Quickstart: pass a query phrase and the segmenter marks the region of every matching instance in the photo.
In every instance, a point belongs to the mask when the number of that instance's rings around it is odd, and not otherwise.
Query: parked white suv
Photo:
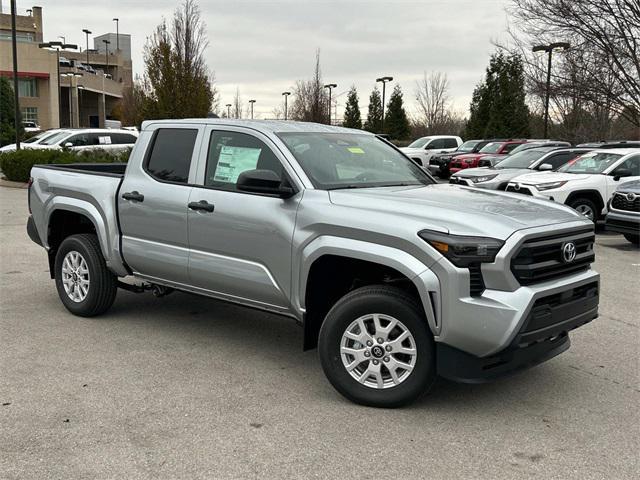
[[[463,142],[461,138],[457,136],[436,135],[430,136],[422,137],[414,141],[407,147],[400,148],[400,150],[412,159],[417,162],[425,168],[429,167],[429,161],[434,154],[454,152]]]
[[[95,149],[114,150],[120,150],[133,147],[138,137],[138,133],[134,131],[119,129],[65,129],[52,136],[45,139],[39,143],[27,146],[24,148],[43,149],[68,149],[74,151],[79,151]]]
[[[507,191],[520,193],[554,201],[568,205],[595,222],[602,218],[607,212],[607,203],[619,185],[626,182],[640,179],[640,148],[625,148],[623,149],[607,149],[595,150],[583,155],[561,167],[555,172],[525,174],[515,178],[507,185]]]

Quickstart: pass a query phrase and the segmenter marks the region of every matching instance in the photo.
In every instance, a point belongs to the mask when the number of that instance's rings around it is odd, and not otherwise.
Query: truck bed
[[[94,175],[111,176],[121,178],[125,172],[127,164],[125,163],[73,163],[69,164],[54,164],[34,165],[34,168],[39,168],[74,172]]]

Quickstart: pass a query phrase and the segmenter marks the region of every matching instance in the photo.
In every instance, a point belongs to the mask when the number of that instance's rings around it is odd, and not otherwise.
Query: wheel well
[[[96,233],[96,228],[92,221],[85,215],[76,212],[65,210],[55,210],[50,216],[48,224],[48,232],[47,236],[49,248],[48,255],[49,259],[50,275],[52,279],[55,278],[55,271],[54,267],[56,254],[59,247],[66,237],[73,235],[83,233]]]
[[[310,269],[307,281],[305,300],[306,312],[304,322],[304,350],[316,348],[320,327],[325,317],[333,305],[342,297],[350,291],[363,286],[378,284],[392,285],[405,291],[416,298],[420,302],[419,293],[414,283],[407,277],[395,269],[378,263],[334,255],[325,255],[314,261]]]
[[[586,198],[594,202],[598,210],[596,213],[599,217],[601,214],[601,212],[604,207],[604,202],[600,193],[596,190],[586,190],[582,191],[572,192],[564,203],[568,205],[574,201],[579,198]]]

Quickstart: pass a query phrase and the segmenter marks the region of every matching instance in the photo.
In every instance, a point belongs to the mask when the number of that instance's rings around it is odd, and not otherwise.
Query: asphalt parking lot
[[[45,251],[27,239],[25,225],[27,213],[26,190],[0,187],[0,478],[372,478],[554,478],[609,479],[638,478],[639,398],[640,252],[618,235],[598,234],[595,267],[602,275],[601,317],[573,333],[570,351],[528,372],[494,383],[474,386],[438,381],[433,392],[408,408],[393,410],[372,409],[351,404],[335,392],[323,375],[315,351],[301,352],[302,331],[290,320],[178,292],[160,299],[121,291],[112,310],[100,318],[86,319],[72,316],[63,308],[48,272]]]

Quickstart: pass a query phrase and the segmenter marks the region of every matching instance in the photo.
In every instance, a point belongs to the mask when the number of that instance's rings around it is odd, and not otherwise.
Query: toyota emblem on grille
[[[562,247],[562,251],[563,259],[565,263],[571,263],[576,257],[576,247],[574,243],[572,242],[565,242]]]
[[[626,194],[626,199],[631,202],[635,200],[636,198],[636,194],[631,192]]]

